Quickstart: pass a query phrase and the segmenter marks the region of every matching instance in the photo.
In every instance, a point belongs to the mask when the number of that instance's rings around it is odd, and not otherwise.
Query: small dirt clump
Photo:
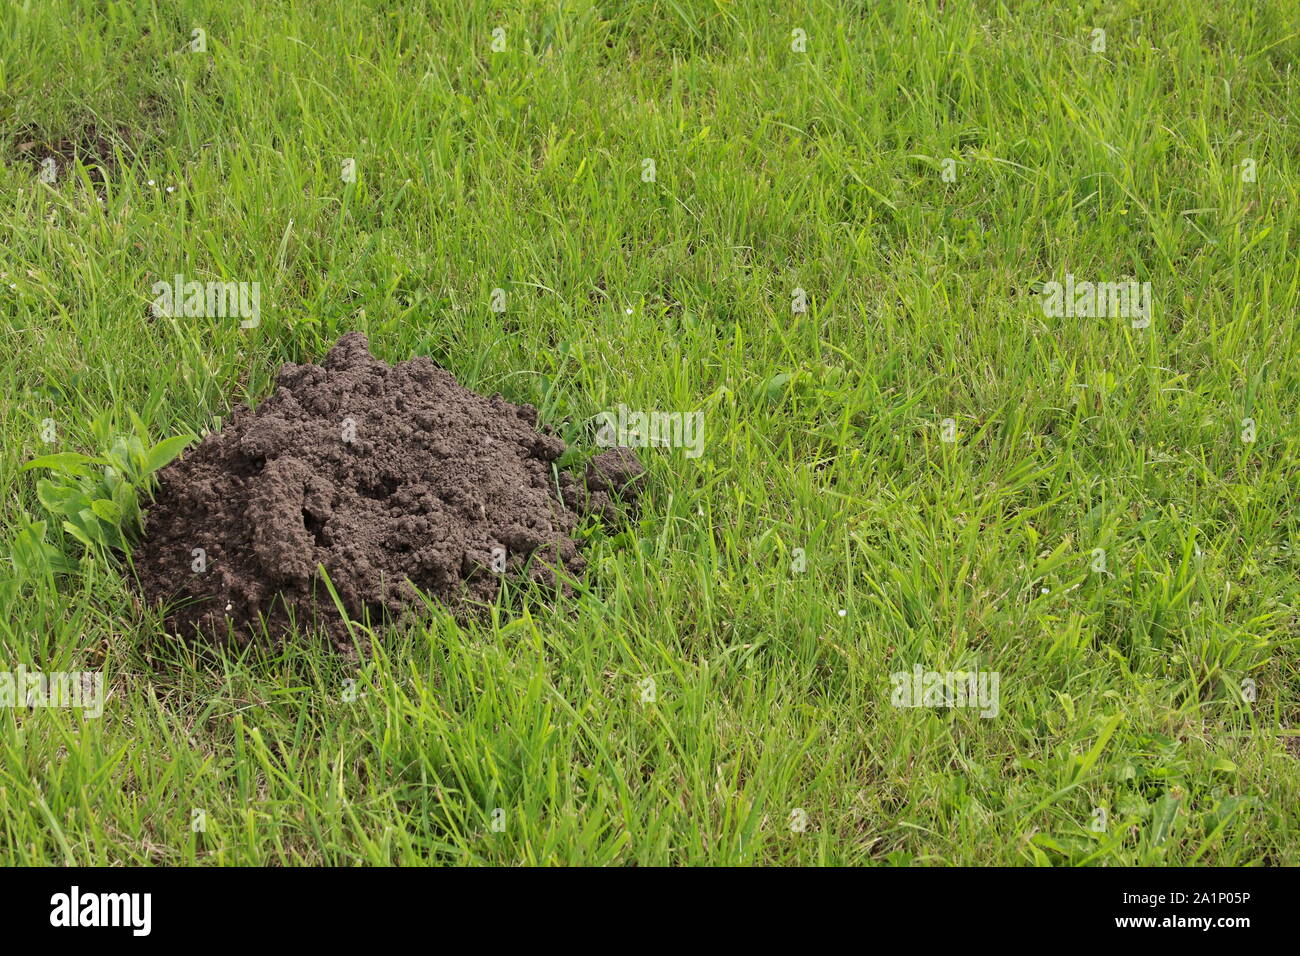
[[[323,567],[350,619],[384,623],[423,605],[415,588],[462,616],[496,597],[503,576],[522,575],[561,591],[586,565],[571,534],[584,511],[609,519],[637,493],[642,467],[632,450],[618,447],[592,458],[584,480],[552,469],[566,445],[538,426],[535,408],[470,392],[425,356],[390,365],[371,356],[363,334],[345,334],[320,364],[284,365],[274,391],[255,411],[238,405],[225,424],[160,473],[158,491],[147,513],[145,539],[134,552],[134,568],[145,600],[167,605],[167,631],[220,644],[258,642],[265,633],[278,645],[293,626],[319,627],[339,650],[353,649],[353,637],[317,569]]]

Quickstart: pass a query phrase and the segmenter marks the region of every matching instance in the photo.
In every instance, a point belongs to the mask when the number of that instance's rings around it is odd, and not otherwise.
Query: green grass
[[[139,606],[119,569],[65,542],[73,573],[26,581],[0,615],[0,668],[102,669],[110,694],[102,720],[56,709],[0,709],[0,863],[975,864],[1300,864],[1299,456],[1300,31],[1291,2],[812,3],[781,12],[740,0],[578,0],[550,3],[8,0],[0,10],[0,391],[0,518],[6,539],[41,512],[28,459],[60,450],[96,454],[137,415],[154,439],[212,426],[236,402],[264,398],[280,363],[318,358],[341,332],[359,328],[386,360],[427,354],[471,388],[533,403],[572,441],[587,441],[591,416],[611,407],[705,412],[705,455],[655,449],[641,514],[625,529],[587,529],[590,576],[572,600],[509,608],[468,629],[439,612],[353,663],[302,645],[275,659],[197,654],[161,637],[157,611]],[[151,283],[174,275],[261,283],[262,324],[151,316]],[[1000,673],[1000,712],[891,706],[890,673],[914,667]],[[1063,277],[1151,282],[1154,319],[1046,317],[1035,290]],[[62,144],[113,147],[107,185],[77,165],[40,184],[35,157]],[[207,53],[179,52],[196,26],[206,30]]]

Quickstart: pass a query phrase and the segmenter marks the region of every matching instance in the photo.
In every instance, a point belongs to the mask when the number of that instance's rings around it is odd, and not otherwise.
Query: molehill
[[[295,623],[303,632],[317,628],[341,651],[354,648],[353,635],[317,570],[323,566],[349,619],[377,624],[398,620],[406,610],[424,606],[415,588],[462,616],[495,599],[504,576],[523,576],[564,592],[586,565],[571,534],[584,512],[612,519],[637,493],[642,466],[632,450],[618,447],[592,458],[582,479],[552,467],[566,445],[537,424],[536,409],[468,391],[426,357],[389,365],[371,356],[365,335],[345,334],[319,365],[283,365],[272,395],[254,410],[240,404],[222,426],[161,472],[155,500],[146,513],[146,537],[133,553],[138,586],[147,602],[165,604],[167,632],[211,643],[281,642]]]

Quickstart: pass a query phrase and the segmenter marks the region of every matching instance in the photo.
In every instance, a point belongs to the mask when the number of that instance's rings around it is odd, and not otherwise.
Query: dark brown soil
[[[86,167],[87,175],[93,185],[103,185],[117,167],[117,160],[113,136],[93,124],[79,131],[75,137],[65,137],[52,140],[31,129],[22,131],[14,140],[14,150],[19,157],[39,168],[46,159],[54,159],[58,184],[62,183],[70,173],[74,163],[79,162]]]
[[[57,186],[62,186],[72,176],[75,164],[80,163],[98,193],[119,172],[119,152],[128,164],[140,161],[153,154],[159,141],[171,124],[171,110],[165,96],[159,92],[150,92],[135,102],[130,123],[109,122],[96,115],[88,114],[73,118],[56,129],[45,128],[30,122],[21,125],[0,144],[5,159],[28,163],[38,172],[48,158],[54,160]]]
[[[261,642],[263,631],[278,644],[295,621],[303,631],[317,625],[340,650],[353,647],[351,634],[317,571],[323,566],[350,618],[379,624],[423,606],[412,586],[463,616],[496,597],[503,576],[524,576],[561,591],[586,565],[571,534],[583,510],[611,518],[618,511],[614,498],[634,496],[642,466],[630,449],[616,448],[592,459],[584,482],[552,467],[565,448],[563,441],[538,428],[535,408],[473,394],[425,357],[389,365],[371,356],[363,334],[345,334],[319,365],[284,365],[273,394],[254,411],[238,405],[225,424],[164,470],[133,561],[141,590],[148,602],[167,604],[167,631],[217,644]],[[194,570],[201,547],[205,569]]]

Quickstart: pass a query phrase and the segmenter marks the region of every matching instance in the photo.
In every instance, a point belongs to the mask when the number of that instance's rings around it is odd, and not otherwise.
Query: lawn
[[[883,0],[772,5],[742,0],[563,0],[503,3],[268,0],[6,1],[0,9],[0,601],[0,669],[103,674],[103,716],[63,708],[0,707],[0,864],[443,864],[1300,865],[1300,430],[1300,75],[1300,28],[1292,1],[1019,3]],[[163,634],[160,609],[140,604],[121,558],[85,550],[38,501],[34,457],[217,428],[234,404],[265,399],[281,363],[314,361],[351,329],[388,362],[425,354],[472,390],[530,404],[576,448],[589,448],[595,415],[616,408],[703,414],[703,449],[650,447],[644,499],[621,526],[584,525],[588,573],[577,593],[557,599],[515,591],[466,624],[437,608],[352,661],[305,637],[282,652],[215,652]],[[259,320],[156,314],[153,287],[174,277],[259,284]],[[996,706],[899,706],[899,674],[978,674]],[[1148,290],[1095,308],[1048,308],[1052,282]],[[22,557],[42,520],[51,557],[44,571]]]

